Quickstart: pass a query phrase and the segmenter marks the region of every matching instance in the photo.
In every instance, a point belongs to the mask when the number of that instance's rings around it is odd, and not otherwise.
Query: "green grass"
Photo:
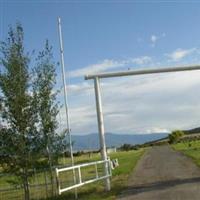
[[[82,187],[78,188],[78,193],[79,199],[84,200],[98,200],[102,199],[109,200],[115,199],[116,195],[123,189],[126,187],[128,176],[133,170],[138,160],[144,152],[144,148],[139,150],[135,151],[122,152],[112,153],[110,156],[111,159],[118,158],[120,166],[113,170],[113,175],[111,180],[111,184],[112,190],[109,192],[104,192],[104,183],[105,182],[101,181],[86,185]],[[30,186],[31,199],[45,199],[51,195],[51,186],[50,184],[46,186],[45,185],[41,185],[38,187]],[[17,199],[23,199],[23,189],[15,189],[17,190],[0,191],[0,199],[4,200]],[[101,160],[100,154],[96,153],[90,156],[86,154],[75,158],[75,164],[85,163],[94,161]],[[37,172],[29,181],[30,184],[44,184],[45,182],[44,172]],[[7,181],[15,180],[15,176],[8,176],[4,175],[0,177],[0,185],[1,189],[5,189],[11,187]],[[95,173],[94,165],[82,171],[82,175],[83,179],[88,179],[94,177]],[[58,197],[48,198],[52,200],[56,200],[74,199],[74,190],[67,192]],[[63,187],[73,183],[73,179],[72,174],[66,173],[62,177],[65,182]],[[60,158],[59,162],[62,164],[70,164],[70,158]],[[46,170],[46,174],[47,182],[50,182],[49,170]],[[103,166],[99,166],[98,170],[100,176],[103,172]]]
[[[197,165],[200,166],[200,140],[195,140],[197,141],[183,142],[172,145],[174,149],[182,152],[186,155],[192,158]]]
[[[127,187],[127,182],[129,174],[132,173],[133,170],[137,162],[144,152],[144,149],[141,149],[136,151],[120,152],[114,153],[110,155],[111,159],[116,158],[118,158],[120,166],[113,170],[113,175],[111,181],[111,186],[112,188],[110,192],[104,192],[104,186],[103,181],[98,182],[84,186],[85,187],[78,188],[78,195],[80,200],[103,200],[101,199],[108,200],[114,200],[116,197],[120,192],[121,191]],[[56,198],[50,198],[56,200],[74,199],[74,195],[73,191],[70,191]]]

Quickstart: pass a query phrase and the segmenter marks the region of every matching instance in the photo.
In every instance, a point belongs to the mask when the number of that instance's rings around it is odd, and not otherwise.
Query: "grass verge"
[[[197,141],[191,141],[178,143],[171,146],[174,148],[174,149],[182,152],[187,156],[191,157],[198,166],[200,167],[200,140],[195,140]]]

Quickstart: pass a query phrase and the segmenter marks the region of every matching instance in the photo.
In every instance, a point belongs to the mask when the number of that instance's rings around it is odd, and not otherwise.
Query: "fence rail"
[[[84,185],[98,181],[104,179],[106,179],[112,176],[112,172],[110,159],[107,160],[97,161],[73,166],[64,168],[56,168],[56,174],[58,190],[58,193],[61,194],[64,192],[68,191],[75,188],[80,187]],[[66,172],[68,171],[75,171],[78,176],[78,182],[71,185],[67,187],[63,188],[61,188],[61,183],[60,179],[61,177],[60,173],[62,172]],[[85,168],[86,167],[91,167],[89,166],[94,166],[95,173],[95,177],[93,177],[88,180],[83,181],[81,169]],[[98,165],[105,164],[105,163],[107,164],[109,173],[105,175],[106,174],[101,175],[99,172],[98,167]]]

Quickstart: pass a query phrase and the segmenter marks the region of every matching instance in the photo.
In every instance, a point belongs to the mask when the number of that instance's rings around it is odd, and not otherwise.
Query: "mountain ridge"
[[[170,133],[160,133],[140,134],[123,134],[109,133],[105,133],[106,146],[109,147],[116,146],[114,147],[119,147],[124,144],[130,144],[134,145],[137,144],[141,144],[165,137]],[[72,135],[72,139],[73,143],[74,143],[73,148],[75,151],[84,150],[95,150],[99,149],[99,138],[98,133],[89,133],[91,134],[83,135]]]

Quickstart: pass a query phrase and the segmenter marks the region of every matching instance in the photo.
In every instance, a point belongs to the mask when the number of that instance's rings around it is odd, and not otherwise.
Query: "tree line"
[[[29,179],[33,174],[33,167],[38,166],[40,159],[45,157],[46,163],[50,170],[51,174],[51,181],[53,181],[53,166],[56,162],[58,158],[58,153],[62,147],[64,136],[56,132],[58,124],[56,119],[58,112],[59,105],[56,97],[58,92],[55,88],[56,82],[56,64],[53,59],[52,47],[47,40],[42,51],[41,50],[35,58],[24,50],[24,32],[21,24],[17,22],[16,26],[9,28],[7,39],[0,43],[0,127],[0,163],[4,171],[17,176],[17,184],[21,184],[24,190],[24,200],[30,200]],[[52,187],[52,192],[55,190]]]

